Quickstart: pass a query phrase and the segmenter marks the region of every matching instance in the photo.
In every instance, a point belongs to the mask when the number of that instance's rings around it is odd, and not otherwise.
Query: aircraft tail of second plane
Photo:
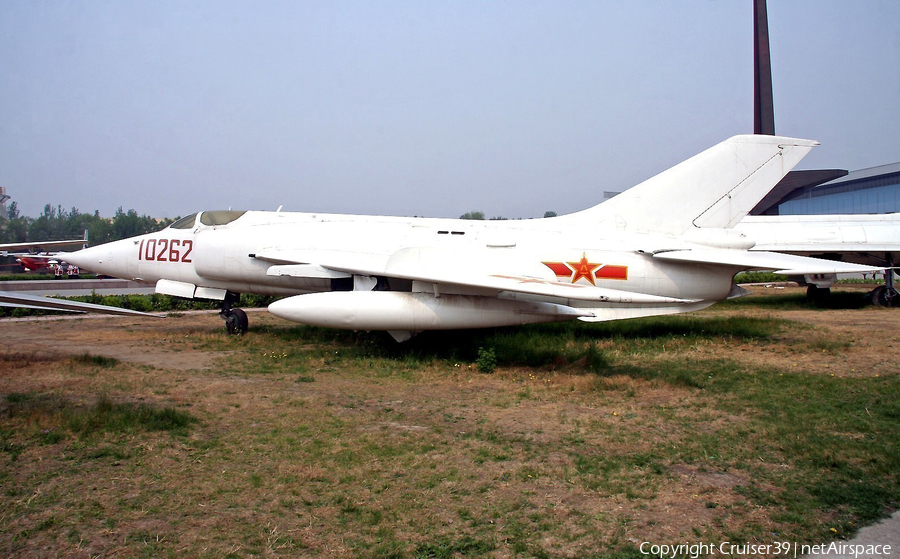
[[[818,143],[810,140],[764,135],[742,135],[732,137],[596,206],[563,218],[633,232],[648,232],[674,236],[680,236],[696,229],[731,229]]]

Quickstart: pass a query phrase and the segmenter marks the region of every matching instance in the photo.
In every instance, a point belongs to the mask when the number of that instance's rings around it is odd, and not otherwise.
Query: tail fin
[[[733,137],[659,174],[592,208],[562,217],[584,223],[593,223],[635,232],[652,232],[678,236],[694,228],[732,228],[818,143],[814,141],[774,136],[754,135],[743,135]]]

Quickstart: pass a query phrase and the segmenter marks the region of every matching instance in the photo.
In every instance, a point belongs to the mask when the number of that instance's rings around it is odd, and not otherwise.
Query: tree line
[[[133,208],[125,211],[120,206],[112,218],[101,217],[96,209],[93,213],[82,213],[75,207],[67,211],[60,205],[54,206],[46,204],[42,214],[37,217],[21,216],[15,201],[8,205],[5,219],[0,219],[0,243],[36,242],[54,240],[64,240],[81,238],[87,229],[90,245],[96,245],[160,230],[176,220],[167,218],[161,220],[145,215],[139,215]]]
[[[483,220],[487,219],[483,211],[471,211],[459,216],[460,219],[469,220]],[[557,213],[553,211],[546,211],[543,216],[545,218],[556,217]],[[499,216],[489,218],[489,220],[507,220],[510,218]]]
[[[0,243],[33,242],[82,238],[87,229],[91,246],[157,231],[174,222],[177,218],[156,219],[147,215],[139,215],[133,208],[126,211],[120,206],[112,218],[101,217],[96,209],[93,213],[83,213],[74,207],[67,211],[60,205],[45,204],[42,214],[36,217],[21,216],[15,201],[8,204],[5,219],[0,219]],[[472,211],[460,216],[461,219],[485,220],[485,214],[480,211]],[[544,218],[557,216],[555,212],[549,211],[544,214]],[[489,220],[505,220],[505,217],[493,217]]]

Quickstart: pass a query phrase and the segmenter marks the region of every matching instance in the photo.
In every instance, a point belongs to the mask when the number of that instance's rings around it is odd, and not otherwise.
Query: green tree
[[[59,211],[62,211],[61,207],[55,208],[49,204],[45,204],[43,213],[31,222],[28,229],[28,241],[56,240],[61,239]]]
[[[30,218],[20,217],[0,222],[0,241],[5,243],[26,242],[27,240]]]
[[[16,201],[12,201],[7,209],[7,218],[11,220],[18,219],[19,217],[19,212]]]
[[[460,216],[460,219],[475,220],[485,220],[485,214],[480,211],[470,211]]]
[[[92,246],[112,241],[112,225],[111,220],[100,217],[98,211],[95,212],[88,227],[89,241]]]
[[[145,215],[139,216],[134,209],[130,209],[125,213],[121,207],[119,207],[112,221],[111,240],[118,240],[159,230],[164,227],[167,223],[166,221],[160,222],[149,216]]]
[[[139,215],[132,209],[125,211],[120,207],[112,219],[101,217],[96,209],[93,213],[82,213],[75,206],[69,211],[64,210],[61,205],[46,204],[41,214],[37,218],[21,217],[16,203],[12,202],[7,208],[7,220],[0,220],[0,242],[25,242],[51,240],[63,240],[81,238],[87,230],[90,244],[94,245],[156,231],[172,223],[173,219],[158,220],[146,215]]]

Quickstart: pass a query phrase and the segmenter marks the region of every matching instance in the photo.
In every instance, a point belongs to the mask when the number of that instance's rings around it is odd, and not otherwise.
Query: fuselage
[[[67,260],[94,272],[151,283],[171,281],[240,293],[286,295],[352,289],[342,278],[271,274],[281,254],[285,263],[304,262],[312,265],[350,259],[376,271],[385,267],[395,253],[407,247],[427,247],[445,254],[449,269],[497,276],[524,277],[547,282],[587,285],[663,297],[713,302],[728,297],[736,268],[656,261],[650,255],[657,246],[672,247],[676,240],[598,228],[567,221],[566,217],[515,221],[491,221],[250,211],[246,212],[203,212],[158,232],[82,250],[72,254]],[[410,285],[395,280],[389,290],[416,291],[431,287]],[[445,293],[471,294],[471,289],[451,285],[440,288]],[[603,303],[567,302],[572,306],[597,306]]]

